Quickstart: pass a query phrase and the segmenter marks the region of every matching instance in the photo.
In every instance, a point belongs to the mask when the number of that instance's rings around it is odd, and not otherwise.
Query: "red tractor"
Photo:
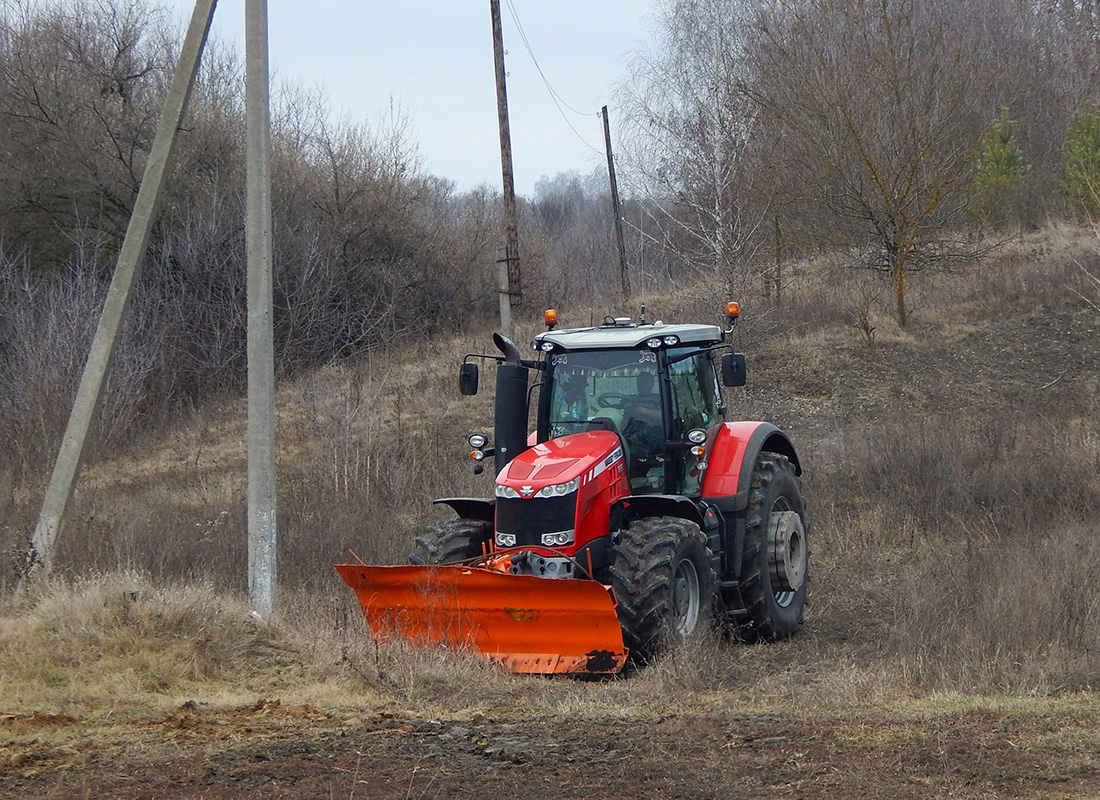
[[[494,442],[482,433],[468,437],[478,472],[487,456],[495,460],[494,498],[441,498],[459,517],[430,527],[417,540],[408,566],[337,565],[338,571],[356,591],[374,635],[385,640],[397,636],[419,643],[470,647],[517,672],[615,672],[632,656],[642,661],[715,620],[744,641],[773,641],[794,635],[802,621],[809,577],[809,551],[798,455],[786,434],[767,422],[726,421],[720,387],[745,384],[745,358],[724,341],[737,319],[737,303],[727,308],[729,331],[713,325],[645,323],[612,317],[597,327],[556,330],[556,314],[547,311],[548,330],[533,338],[534,358],[525,358],[505,337],[493,335],[501,355],[468,355],[461,366],[460,389],[464,395],[478,392],[478,358],[497,361]],[[527,433],[534,409],[534,433]]]

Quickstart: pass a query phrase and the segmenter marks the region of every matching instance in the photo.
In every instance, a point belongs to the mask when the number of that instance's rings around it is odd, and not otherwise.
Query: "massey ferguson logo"
[[[525,497],[529,497],[535,493],[533,487],[528,485],[529,486],[522,486],[520,489],[520,494]]]

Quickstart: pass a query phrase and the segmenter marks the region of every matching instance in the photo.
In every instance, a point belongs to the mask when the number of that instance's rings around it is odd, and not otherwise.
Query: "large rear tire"
[[[423,566],[460,563],[474,560],[484,554],[493,531],[492,524],[487,521],[461,518],[429,525],[421,535],[416,538],[414,548],[408,559],[411,564]]]
[[[650,660],[667,646],[681,641],[706,628],[711,621],[716,579],[706,537],[695,523],[677,517],[652,517],[635,520],[627,529],[620,531],[609,572],[617,603],[617,612],[625,643],[636,660]]]
[[[809,559],[808,526],[805,520],[805,504],[794,468],[786,456],[769,452],[760,452],[751,479],[741,569],[736,588],[726,593],[725,600],[734,632],[743,641],[775,641],[788,638],[796,633],[803,621],[809,581]]]

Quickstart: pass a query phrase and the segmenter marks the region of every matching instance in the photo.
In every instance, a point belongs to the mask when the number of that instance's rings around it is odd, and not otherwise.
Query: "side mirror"
[[[722,383],[728,387],[743,386],[746,382],[746,361],[744,353],[727,353],[722,356],[721,363]]]
[[[479,372],[477,364],[473,362],[463,362],[460,367],[459,384],[460,391],[462,395],[476,395],[478,391]]]

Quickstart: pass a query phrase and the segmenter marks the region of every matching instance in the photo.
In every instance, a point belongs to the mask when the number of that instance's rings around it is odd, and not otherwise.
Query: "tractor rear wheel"
[[[739,638],[746,641],[774,641],[792,637],[802,623],[809,579],[809,550],[804,498],[794,468],[786,456],[769,452],[760,452],[751,479],[741,569],[736,588],[726,593],[725,601],[733,628]]]
[[[711,619],[716,579],[706,537],[696,523],[675,517],[651,517],[636,520],[626,529],[620,531],[614,549],[614,560],[609,570],[617,604],[617,612],[625,643],[634,658],[645,660],[657,655],[663,647],[680,641],[705,628]]]
[[[492,524],[487,521],[461,518],[441,522],[429,525],[415,541],[415,546],[408,559],[411,564],[424,566],[459,563],[471,561],[484,554],[493,531]]]

